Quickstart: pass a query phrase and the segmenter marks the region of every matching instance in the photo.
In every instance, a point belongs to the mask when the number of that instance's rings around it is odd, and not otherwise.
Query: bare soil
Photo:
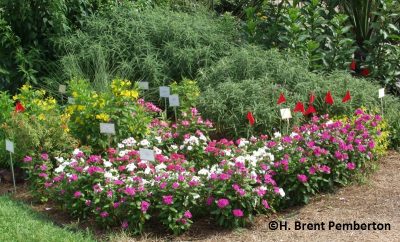
[[[155,223],[147,229],[148,233],[141,237],[133,237],[116,231],[105,231],[95,227],[91,222],[80,223],[73,219],[69,215],[50,203],[42,204],[33,202],[32,198],[24,185],[19,184],[17,193],[14,198],[30,204],[33,209],[47,215],[58,225],[73,227],[80,229],[90,228],[100,240],[123,241],[214,241],[220,242],[225,241],[355,241],[400,241],[400,153],[391,152],[379,161],[379,170],[372,174],[364,184],[356,184],[342,188],[331,194],[323,194],[313,198],[309,204],[302,207],[298,207],[269,216],[258,216],[255,222],[251,227],[232,231],[214,226],[212,222],[207,219],[201,219],[195,222],[191,229],[179,237],[170,236]],[[377,223],[390,224],[390,230],[339,230],[328,227],[330,221],[337,223]],[[325,223],[324,230],[295,230],[295,221],[302,223]],[[288,230],[272,230],[268,227],[271,221],[287,222]],[[0,195],[6,193],[12,189],[12,184],[0,184]]]

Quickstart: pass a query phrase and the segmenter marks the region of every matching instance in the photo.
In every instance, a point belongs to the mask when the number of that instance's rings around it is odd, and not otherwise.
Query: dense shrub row
[[[255,214],[273,211],[287,205],[306,203],[312,194],[331,189],[336,185],[346,184],[356,175],[363,173],[375,158],[376,141],[380,135],[379,124],[382,118],[378,115],[372,116],[358,109],[353,119],[347,119],[343,121],[331,121],[326,115],[320,118],[316,116],[308,123],[296,129],[289,135],[282,135],[278,132],[272,137],[264,136],[247,139],[241,138],[234,142],[226,139],[210,140],[207,133],[212,124],[204,121],[198,114],[196,109],[192,109],[190,114],[176,124],[154,119],[151,126],[152,133],[142,140],[131,138],[122,141],[117,148],[109,148],[105,154],[89,154],[76,148],[71,155],[53,158],[44,153],[24,158],[25,166],[29,173],[29,179],[35,193],[58,202],[73,215],[82,218],[93,218],[102,226],[117,226],[137,232],[141,232],[145,223],[152,217],[156,217],[166,228],[176,233],[180,233],[188,229],[196,218],[203,215],[212,216],[220,226],[234,227],[242,226],[250,221]],[[155,161],[140,159],[139,148],[152,149],[155,153]]]

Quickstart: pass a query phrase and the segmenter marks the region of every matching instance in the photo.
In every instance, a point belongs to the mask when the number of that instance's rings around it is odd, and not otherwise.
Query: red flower
[[[352,71],[355,71],[356,69],[356,63],[354,59],[353,59],[349,66]]]
[[[25,110],[24,106],[19,102],[18,101],[15,107],[15,112],[24,112]]]
[[[316,113],[316,110],[313,105],[309,105],[308,109],[305,111],[304,115],[308,115],[314,113]]]
[[[348,90],[345,95],[343,99],[342,100],[343,104],[344,103],[348,101],[352,99],[351,98],[350,91]]]
[[[311,93],[310,97],[309,104],[313,104],[314,100],[315,102],[315,97],[313,93]]]
[[[281,104],[287,101],[286,100],[286,99],[283,93],[281,93],[279,98],[277,104]]]
[[[294,112],[299,112],[304,113],[305,111],[304,106],[302,102],[298,101],[294,109]]]
[[[370,72],[369,71],[366,67],[365,69],[362,69],[360,73],[362,76],[368,76]]]
[[[251,126],[254,125],[255,121],[254,117],[252,113],[253,112],[248,112],[247,114],[247,118],[249,121],[249,123]]]
[[[325,102],[328,104],[332,105],[334,102],[333,98],[330,91],[328,91],[325,97]]]

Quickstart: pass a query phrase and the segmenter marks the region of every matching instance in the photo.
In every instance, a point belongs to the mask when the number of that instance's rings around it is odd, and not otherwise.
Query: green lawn
[[[47,241],[51,242],[53,241],[57,242],[62,241],[95,241],[90,235],[79,232],[73,232],[59,227],[54,224],[44,216],[32,210],[25,204],[11,200],[8,196],[0,196],[0,242],[17,241],[25,242],[28,241]]]

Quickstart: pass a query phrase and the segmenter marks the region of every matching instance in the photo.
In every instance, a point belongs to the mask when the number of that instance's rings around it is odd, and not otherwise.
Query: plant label
[[[65,94],[66,93],[66,89],[67,89],[66,85],[59,85],[59,91],[61,94]]]
[[[146,149],[140,148],[139,150],[140,158],[141,160],[154,161],[155,161],[155,156],[154,151],[150,149]]]
[[[107,134],[115,134],[115,127],[114,123],[100,123],[100,133]]]
[[[379,88],[379,98],[383,98],[385,95],[385,88],[381,88],[380,90]]]
[[[166,86],[161,86],[159,89],[160,93],[160,97],[167,98],[170,96],[170,87]]]
[[[71,97],[68,97],[68,103],[71,104],[75,104],[75,99]]]
[[[180,106],[179,97],[178,95],[174,94],[175,95],[170,95],[169,98],[169,103],[170,107],[176,107]]]
[[[5,140],[6,146],[6,150],[12,153],[14,153],[14,143],[11,141],[7,139]]]
[[[283,119],[288,119],[292,118],[291,111],[289,108],[284,108],[286,109],[281,109],[280,111],[282,120]]]
[[[146,90],[150,89],[149,88],[149,82],[139,82],[138,85],[139,89]]]

